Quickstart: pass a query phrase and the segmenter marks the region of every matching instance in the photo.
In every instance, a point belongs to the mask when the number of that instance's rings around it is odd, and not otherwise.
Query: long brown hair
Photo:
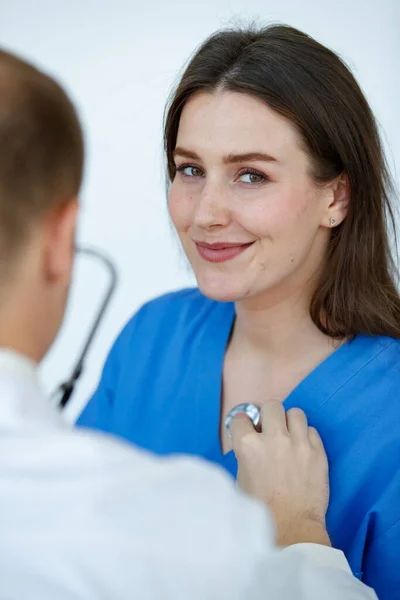
[[[164,135],[169,182],[176,176],[173,156],[182,109],[195,92],[220,89],[252,95],[295,124],[311,163],[314,182],[324,184],[345,173],[350,187],[350,207],[345,221],[332,231],[325,264],[310,306],[311,317],[321,331],[334,338],[351,337],[360,333],[400,337],[400,299],[396,286],[396,262],[391,251],[390,230],[395,235],[395,221],[390,199],[393,189],[375,119],[368,103],[350,70],[336,54],[305,34],[291,27],[274,25],[258,29],[253,28],[219,31],[206,40],[190,61],[166,109]]]

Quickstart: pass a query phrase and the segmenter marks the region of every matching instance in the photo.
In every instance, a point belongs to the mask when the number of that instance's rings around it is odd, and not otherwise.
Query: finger
[[[250,418],[244,413],[240,413],[233,417],[230,426],[230,430],[232,441],[233,448],[237,447],[241,442],[245,436],[253,435],[257,435],[252,422]]]
[[[324,449],[323,443],[321,438],[317,430],[313,427],[308,427],[308,435],[311,445],[316,449]]]
[[[260,417],[262,433],[265,435],[274,435],[277,433],[288,433],[285,412],[282,403],[278,402],[265,404],[261,409]]]
[[[308,425],[307,418],[305,414],[302,410],[297,408],[294,408],[287,411],[286,415],[287,427],[290,434],[293,440],[301,442],[309,441],[308,432]]]

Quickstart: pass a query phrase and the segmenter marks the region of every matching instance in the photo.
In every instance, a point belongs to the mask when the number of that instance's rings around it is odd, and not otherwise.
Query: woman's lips
[[[198,252],[201,257],[208,262],[217,263],[225,262],[236,257],[250,247],[254,242],[242,244],[238,243],[227,243],[221,242],[212,244],[208,244],[196,241],[195,244]]]

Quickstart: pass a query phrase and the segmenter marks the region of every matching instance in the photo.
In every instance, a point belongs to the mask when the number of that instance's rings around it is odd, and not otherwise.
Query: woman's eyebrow
[[[222,161],[226,164],[230,164],[244,162],[253,162],[258,161],[279,163],[279,160],[277,158],[263,152],[251,152],[247,153],[235,154],[230,154],[224,157]],[[178,156],[186,158],[190,158],[194,160],[200,160],[200,157],[194,152],[190,150],[186,149],[182,147],[176,147],[173,153],[174,158]]]
[[[186,149],[182,147],[176,147],[174,151],[173,152],[173,156],[174,158],[178,156],[185,158],[190,158],[196,160],[200,160],[200,157],[194,152]]]
[[[258,161],[279,163],[277,158],[263,152],[248,152],[250,153],[234,154],[230,154],[224,157],[223,162],[226,164],[231,164],[233,163]]]

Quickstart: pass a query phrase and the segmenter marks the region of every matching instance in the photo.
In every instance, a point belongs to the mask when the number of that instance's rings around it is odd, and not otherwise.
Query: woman
[[[275,26],[260,30],[218,32],[206,41],[190,62],[169,105],[164,128],[169,180],[169,206],[171,217],[200,287],[163,296],[145,305],[123,330],[109,355],[99,387],[78,423],[112,432],[160,454],[175,453],[197,454],[222,465],[236,477],[236,461],[223,428],[224,417],[232,407],[247,400],[259,405],[278,400],[287,408],[300,407],[323,438],[331,467],[331,502],[326,520],[333,545],[344,550],[354,571],[385,600],[400,597],[400,495],[399,387],[400,379],[400,301],[394,281],[388,227],[392,215],[388,197],[389,180],[373,114],[353,76],[336,55],[306,35],[289,27]]]

